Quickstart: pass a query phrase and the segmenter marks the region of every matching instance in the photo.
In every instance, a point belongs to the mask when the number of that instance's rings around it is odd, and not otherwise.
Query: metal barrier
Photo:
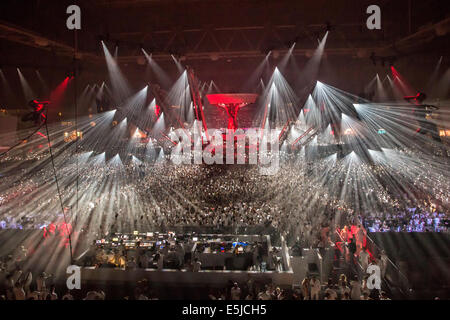
[[[387,256],[388,265],[386,267],[386,273],[384,279],[387,282],[388,286],[393,286],[397,287],[404,296],[408,296],[410,289],[410,283],[407,276],[403,274],[396,264]],[[374,254],[378,255],[384,250],[378,246],[368,234],[367,236],[366,247]]]

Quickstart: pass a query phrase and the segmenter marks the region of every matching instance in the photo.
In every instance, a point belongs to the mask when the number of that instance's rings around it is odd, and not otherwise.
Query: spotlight
[[[105,43],[105,46],[107,41],[108,43],[109,39],[110,41],[109,34],[105,34],[107,35],[99,35],[97,36],[97,40],[102,43]]]
[[[397,59],[396,57],[389,57],[388,62],[389,62],[389,66],[392,67],[393,67],[394,64]]]
[[[263,49],[263,53],[267,55],[265,56],[268,56],[273,53],[273,52],[275,48],[274,46],[270,45],[266,47],[264,51]]]

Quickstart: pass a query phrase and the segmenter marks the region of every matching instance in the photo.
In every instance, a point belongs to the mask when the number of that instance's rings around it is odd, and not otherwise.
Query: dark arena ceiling
[[[365,25],[367,17],[366,9],[373,1],[331,1],[322,0],[314,1],[262,1],[248,0],[212,1],[180,0],[87,0],[75,2],[82,8],[82,28],[78,35],[78,47],[81,59],[91,63],[102,58],[99,43],[100,38],[120,45],[120,62],[136,62],[136,56],[140,54],[140,45],[153,54],[154,59],[168,60],[172,54],[191,60],[211,60],[256,57],[262,57],[270,50],[286,51],[292,43],[296,43],[294,54],[305,55],[309,50],[314,49],[321,34],[327,28],[335,31],[336,36],[328,40],[327,49],[328,54],[368,57],[372,51],[376,54],[411,53],[425,44],[430,45],[438,35],[436,28],[446,30],[449,23],[448,2],[436,0],[431,1],[389,0],[378,1],[382,14],[382,30],[367,32]],[[46,50],[49,56],[70,56],[74,44],[73,33],[65,27],[67,6],[75,1],[3,0],[0,4],[0,30],[3,64],[44,63],[42,53]],[[40,49],[39,59],[33,59],[36,50],[23,50],[23,46]]]
[[[100,39],[110,48],[118,47],[118,61],[123,71],[136,88],[156,79],[151,78],[143,79],[142,72],[145,68],[145,59],[141,52],[142,47],[176,80],[177,72],[172,56],[176,57],[183,64],[194,68],[200,80],[205,81],[213,80],[225,92],[239,91],[264,57],[270,52],[275,66],[295,42],[295,47],[292,53],[299,67],[303,67],[311,57],[321,38],[327,30],[331,31],[326,44],[324,59],[330,59],[329,67],[335,69],[325,71],[324,81],[357,94],[362,90],[362,83],[371,79],[360,79],[358,75],[382,73],[381,67],[394,60],[407,66],[427,64],[431,70],[440,56],[448,55],[450,28],[449,5],[447,1],[385,0],[375,2],[381,9],[382,30],[368,30],[366,26],[367,15],[366,10],[373,1],[327,0],[305,1],[208,0],[83,0],[77,1],[1,0],[0,5],[0,44],[1,68],[15,70],[16,67],[41,70],[46,78],[52,78],[54,72],[69,73],[72,68],[75,44],[77,48],[77,58],[86,84],[105,80],[107,71]],[[66,28],[66,7],[75,3],[81,7],[81,29],[76,34]],[[430,72],[408,74],[408,69],[406,73],[412,83],[420,87],[420,80]],[[284,73],[288,80],[298,75],[289,68]],[[341,74],[347,74],[345,82]],[[345,64],[346,70],[338,69]]]

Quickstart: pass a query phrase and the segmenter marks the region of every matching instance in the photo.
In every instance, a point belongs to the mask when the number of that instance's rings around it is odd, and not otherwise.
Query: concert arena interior
[[[205,0],[1,0],[0,9],[0,300],[248,300],[297,300],[299,307],[308,300],[448,300],[450,296],[450,44],[450,13],[448,1],[390,0],[369,1]]]

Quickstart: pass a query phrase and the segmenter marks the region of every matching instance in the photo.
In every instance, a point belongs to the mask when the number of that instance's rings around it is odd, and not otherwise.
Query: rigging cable
[[[45,124],[48,142],[49,149],[50,153],[53,172],[57,188],[58,195],[61,208],[63,215],[67,233],[68,235],[69,242],[70,256],[71,264],[73,260],[72,246],[71,237],[71,232],[69,232],[66,215],[61,195],[58,179],[54,162],[54,159],[52,150],[50,137],[47,123],[48,121],[48,108],[47,106],[46,113]]]

